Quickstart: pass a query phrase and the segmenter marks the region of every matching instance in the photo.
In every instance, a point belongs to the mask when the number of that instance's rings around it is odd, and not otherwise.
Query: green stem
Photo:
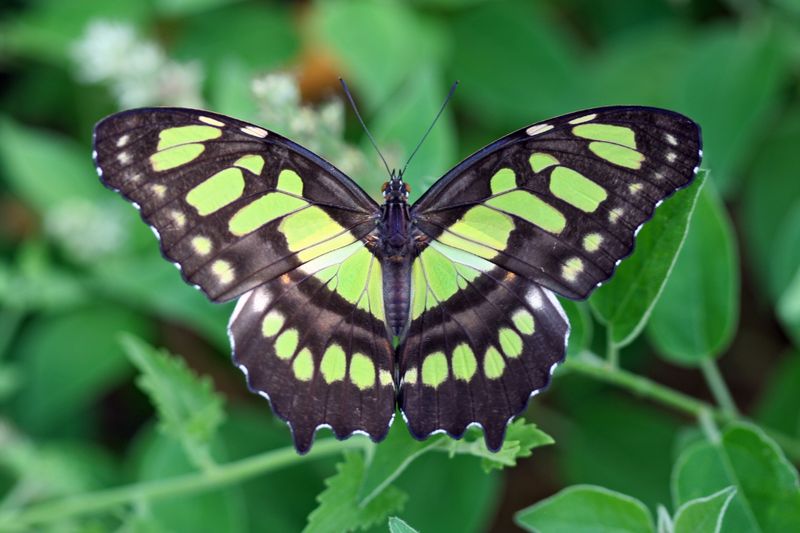
[[[106,510],[135,501],[180,496],[206,491],[235,483],[291,465],[341,453],[344,449],[364,448],[367,441],[360,438],[355,438],[345,441],[327,439],[317,442],[306,456],[299,456],[293,447],[282,448],[219,466],[215,469],[166,479],[139,483],[62,498],[37,504],[16,512],[3,512],[0,516],[0,529],[8,528],[25,529],[34,524],[48,522],[61,522],[70,517]]]
[[[606,362],[609,367],[613,369],[619,368],[619,347],[613,340],[612,332],[610,327],[606,329],[607,341]]]
[[[716,402],[722,410],[732,417],[738,416],[738,410],[724,380],[721,375],[714,359],[710,358],[706,358],[701,361],[700,368]]]
[[[716,422],[726,423],[735,420],[747,420],[740,416],[733,415],[729,412],[655,382],[645,377],[640,376],[619,368],[610,368],[607,363],[594,354],[584,353],[580,357],[569,360],[562,365],[564,370],[579,373],[600,381],[614,385],[653,401],[672,408],[695,418],[701,417],[704,413]],[[792,461],[800,463],[800,440],[768,428],[761,428],[780,446]]]

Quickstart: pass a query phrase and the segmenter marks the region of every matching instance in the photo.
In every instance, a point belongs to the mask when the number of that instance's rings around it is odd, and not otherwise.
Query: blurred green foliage
[[[361,527],[377,531],[502,531],[516,525],[544,532],[577,530],[587,524],[617,531],[800,531],[800,394],[800,181],[797,174],[800,127],[800,6],[797,1],[702,0],[640,2],[439,0],[383,1],[129,0],[15,0],[0,9],[0,530],[95,531],[333,531]],[[639,249],[589,302],[564,302],[573,326],[567,365],[525,415],[539,426],[516,422],[500,455],[491,455],[474,432],[458,443],[442,436],[417,443],[398,420],[386,442],[376,446],[357,436],[342,443],[321,437],[310,455],[299,458],[289,446],[289,433],[260,398],[251,396],[229,358],[225,326],[232,307],[211,305],[160,258],[155,240],[132,208],[97,182],[90,155],[92,124],[109,113],[135,105],[197,105],[266,125],[320,152],[376,194],[385,176],[365,138],[342,104],[336,76],[346,77],[371,128],[393,166],[401,165],[432,118],[452,80],[461,80],[459,91],[406,173],[416,197],[461,158],[512,129],[584,107],[625,103],[661,106],[685,113],[703,126],[705,179],[665,203],[639,237]]]

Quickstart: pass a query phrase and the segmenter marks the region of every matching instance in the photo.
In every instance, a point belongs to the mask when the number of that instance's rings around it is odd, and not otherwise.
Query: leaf
[[[777,365],[772,369],[771,374],[762,390],[762,395],[759,399],[754,414],[754,419],[764,426],[781,431],[790,436],[800,436],[800,394],[798,394],[797,386],[800,381],[800,354],[795,352],[786,354],[778,360]]]
[[[800,266],[793,280],[779,300],[777,307],[777,314],[796,346],[800,346]]]
[[[391,513],[397,512],[403,508],[408,497],[405,493],[394,487],[388,487],[362,507],[358,505],[357,494],[363,480],[365,466],[363,454],[355,452],[345,452],[343,461],[337,465],[337,473],[325,481],[326,488],[318,497],[319,506],[309,515],[305,533],[336,531],[349,531],[357,529],[363,529],[382,521]]]
[[[364,506],[383,491],[388,486],[418,457],[431,449],[442,446],[444,439],[440,437],[430,438],[424,441],[420,441],[413,438],[402,424],[393,424],[386,439],[378,445],[374,446],[372,455],[367,460],[362,483],[356,496],[360,506]]]
[[[570,332],[567,350],[567,357],[575,356],[588,349],[592,341],[594,325],[589,310],[588,304],[559,297],[559,300],[568,318],[570,326]]]
[[[800,142],[800,106],[795,106],[781,114],[780,121],[767,132],[754,162],[742,199],[742,230],[749,253],[747,257],[755,272],[757,280],[772,302],[776,302],[792,281],[800,264],[800,237],[797,233],[800,208],[800,180],[796,179],[797,164],[795,151]]]
[[[508,426],[502,448],[497,452],[491,452],[485,448],[485,442],[482,438],[476,441],[471,447],[472,453],[483,458],[481,462],[484,471],[488,473],[495,469],[500,470],[507,467],[514,467],[517,463],[517,459],[531,456],[533,448],[555,443],[554,439],[536,427],[533,423],[528,423],[524,418],[519,418]]]
[[[100,301],[92,307],[51,315],[36,315],[22,330],[15,348],[20,372],[26,378],[13,405],[14,420],[32,434],[49,436],[71,434],[83,424],[91,424],[95,421],[85,410],[130,374],[130,367],[117,342],[118,335],[124,331],[145,336],[150,334],[151,326],[138,315],[122,308]],[[74,421],[65,425],[66,420]]]
[[[555,495],[516,513],[515,522],[526,530],[542,533],[567,533],[577,531],[590,531],[600,533],[639,533],[655,531],[652,516],[643,503],[629,496],[597,486],[587,485],[576,485],[562,490]]]
[[[448,63],[452,76],[462,81],[456,100],[469,116],[489,127],[504,129],[518,128],[553,115],[575,109],[576,95],[585,78],[568,35],[539,2],[507,1],[503,2],[488,2],[449,17],[453,39],[452,48],[452,60]]]
[[[726,428],[717,442],[712,442],[707,439],[690,446],[682,452],[674,466],[672,487],[674,504],[677,506],[731,486],[737,491],[723,519],[723,531],[756,531],[769,532],[800,531],[800,488],[797,471],[787,460],[778,446],[757,427],[743,423],[733,423]]]
[[[59,204],[71,199],[96,198],[104,192],[93,177],[96,173],[93,167],[89,152],[70,139],[56,134],[23,126],[8,118],[0,117],[0,167],[9,185],[22,199],[42,213],[52,209]],[[31,157],[31,150],[35,150],[35,157]]]
[[[742,167],[760,147],[759,138],[767,129],[781,99],[779,95],[788,74],[789,58],[784,42],[785,34],[764,18],[746,28],[731,24],[707,29],[693,46],[685,62],[685,71],[676,73],[675,79],[682,80],[685,102],[680,109],[704,127],[704,166],[714,169],[714,181],[724,196],[728,196],[737,189]]]
[[[414,529],[401,519],[393,516],[389,517],[388,524],[389,529],[390,533],[419,533],[418,530]]]
[[[122,344],[130,360],[139,370],[141,374],[136,383],[148,396],[158,411],[160,426],[164,433],[181,442],[187,455],[196,466],[207,467],[212,464],[209,445],[224,417],[222,398],[214,391],[210,380],[197,378],[186,366],[184,360],[170,355],[164,350],[158,351],[133,336],[127,335],[122,338]]]
[[[729,505],[736,493],[736,488],[729,487],[706,497],[694,499],[685,503],[677,510],[674,521],[674,533],[720,533],[723,521]]]
[[[739,280],[738,262],[731,223],[713,189],[707,186],[699,198],[686,240],[663,292],[653,311],[648,327],[648,336],[660,354],[673,363],[688,365],[698,365],[703,359],[720,355],[731,341],[738,320]]]
[[[597,290],[590,300],[590,304],[602,321],[607,325],[614,344],[621,347],[628,344],[639,334],[646,323],[669,277],[687,234],[687,229],[699,195],[707,176],[707,172],[701,171],[691,186],[677,193],[656,209],[654,218],[644,226],[637,238],[633,255],[622,262],[611,280]]]

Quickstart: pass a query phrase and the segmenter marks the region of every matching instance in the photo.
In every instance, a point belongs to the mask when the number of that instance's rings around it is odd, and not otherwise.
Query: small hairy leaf
[[[485,443],[482,438],[478,442],[483,448],[478,455],[482,457],[482,467],[487,473],[493,470],[516,466],[517,459],[531,456],[533,448],[555,443],[554,439],[521,417],[509,425],[502,448],[496,453],[489,452],[485,447]]]
[[[364,478],[365,464],[363,455],[356,452],[348,452],[344,454],[344,462],[337,464],[337,473],[325,481],[326,488],[318,497],[319,506],[309,515],[305,533],[336,531],[350,531],[367,528],[386,519],[389,514],[402,510],[408,496],[396,487],[388,486],[363,506],[359,506],[357,495]]]
[[[553,496],[518,512],[515,516],[516,523],[528,531],[535,531],[539,533],[567,533],[575,531],[590,531],[598,533],[642,533],[655,531],[652,517],[646,506],[640,501],[631,497],[602,487],[590,485],[577,485],[565,489]]]
[[[211,462],[209,444],[224,418],[222,398],[213,390],[211,382],[207,379],[198,378],[186,366],[182,359],[169,355],[166,351],[154,349],[136,337],[125,335],[122,339],[123,346],[129,358],[142,374],[137,381],[138,386],[149,396],[158,413],[162,430],[168,435],[180,441],[189,457],[198,466],[208,466]]]

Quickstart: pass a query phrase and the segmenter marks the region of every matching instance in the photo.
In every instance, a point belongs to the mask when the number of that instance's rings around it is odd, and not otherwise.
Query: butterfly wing
[[[271,131],[221,115],[192,109],[136,109],[114,115],[97,124],[94,141],[95,159],[103,183],[134,203],[159,237],[162,253],[179,267],[184,278],[217,302],[241,297],[229,326],[234,362],[245,372],[250,389],[270,399],[275,413],[290,424],[298,451],[309,450],[316,428],[328,424],[340,438],[359,430],[378,440],[386,434],[394,413],[395,397],[391,348],[383,317],[381,266],[366,246],[370,233],[374,233],[380,208],[344,174],[314,154]]]
[[[440,429],[459,436],[470,422],[484,425],[488,445],[493,449],[500,446],[506,421],[522,411],[529,395],[545,386],[554,364],[564,358],[568,330],[560,306],[550,291],[572,298],[584,298],[611,275],[621,259],[632,253],[636,232],[665,198],[692,181],[701,157],[700,128],[688,118],[670,111],[641,107],[606,107],[569,114],[519,130],[482,149],[450,171],[415,203],[410,214],[422,241],[429,243],[412,266],[414,309],[405,342],[400,352],[401,407],[417,437]]]

